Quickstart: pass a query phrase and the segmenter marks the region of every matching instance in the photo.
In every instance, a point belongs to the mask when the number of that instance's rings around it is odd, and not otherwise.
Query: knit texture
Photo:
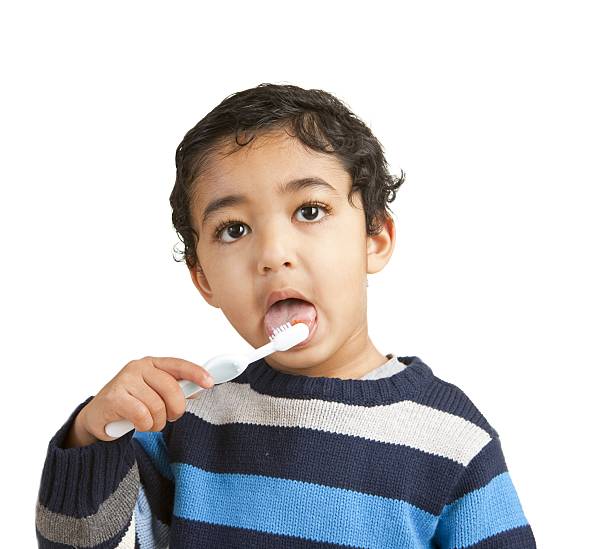
[[[203,390],[196,399],[188,399],[184,416],[159,432],[131,432],[111,442],[98,442],[82,448],[63,448],[63,442],[76,415],[94,396],[79,405],[49,443],[36,506],[36,534],[40,548],[311,548],[315,547],[529,549],[537,546],[508,472],[497,433],[461,389],[438,378],[417,356],[396,357],[406,368],[379,379],[344,379],[295,375],[275,371],[263,358],[253,363],[235,380]]]

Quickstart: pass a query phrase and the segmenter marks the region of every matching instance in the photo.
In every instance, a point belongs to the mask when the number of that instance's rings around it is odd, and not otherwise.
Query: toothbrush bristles
[[[292,322],[287,322],[279,326],[273,330],[273,333],[269,338],[271,341],[282,332],[286,331],[287,330],[292,326]]]

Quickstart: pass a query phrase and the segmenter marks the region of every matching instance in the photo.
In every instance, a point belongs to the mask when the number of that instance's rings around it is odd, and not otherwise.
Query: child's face
[[[208,303],[221,309],[232,325],[249,344],[256,348],[270,342],[264,324],[267,298],[271,291],[291,288],[298,291],[316,307],[318,326],[311,341],[304,348],[268,355],[266,362],[280,371],[310,375],[327,375],[331,372],[342,378],[348,367],[362,366],[381,356],[370,342],[367,331],[366,274],[381,271],[391,255],[394,242],[393,221],[389,221],[380,236],[366,238],[365,216],[360,193],[353,195],[354,207],[347,201],[352,179],[336,157],[308,149],[297,139],[280,130],[257,136],[251,144],[224,158],[217,154],[210,162],[207,171],[198,179],[192,213],[199,236],[197,247],[198,267],[191,270],[193,282]],[[332,186],[333,190],[318,188],[303,189],[283,194],[277,192],[277,185],[306,177],[320,178]],[[202,213],[213,200],[235,194],[245,195],[244,203],[228,206],[214,212],[202,220]],[[216,237],[214,232],[226,220],[233,220]],[[320,203],[318,209],[309,207],[314,202]],[[323,204],[332,210],[326,213]]]

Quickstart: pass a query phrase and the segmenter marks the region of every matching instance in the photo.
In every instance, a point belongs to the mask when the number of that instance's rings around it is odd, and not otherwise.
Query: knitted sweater
[[[377,379],[373,372],[361,379],[300,376],[276,371],[262,359],[252,363],[238,378],[202,391],[197,398],[187,400],[185,415],[159,432],[131,432],[110,442],[99,441],[83,448],[62,448],[63,442],[76,415],[94,396],[81,403],[50,441],[42,473],[36,509],[36,534],[40,548],[305,548],[310,547],[527,549],[537,547],[506,466],[498,435],[461,389],[436,377],[430,368],[416,356],[393,357],[384,367],[389,375]]]

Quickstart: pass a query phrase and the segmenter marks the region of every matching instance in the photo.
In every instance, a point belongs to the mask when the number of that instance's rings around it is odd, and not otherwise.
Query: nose
[[[276,271],[284,267],[289,267],[294,265],[295,259],[293,255],[294,246],[292,243],[292,236],[287,227],[282,227],[280,223],[269,223],[266,227],[260,228],[259,234],[258,265],[258,272],[264,274],[270,271]]]

